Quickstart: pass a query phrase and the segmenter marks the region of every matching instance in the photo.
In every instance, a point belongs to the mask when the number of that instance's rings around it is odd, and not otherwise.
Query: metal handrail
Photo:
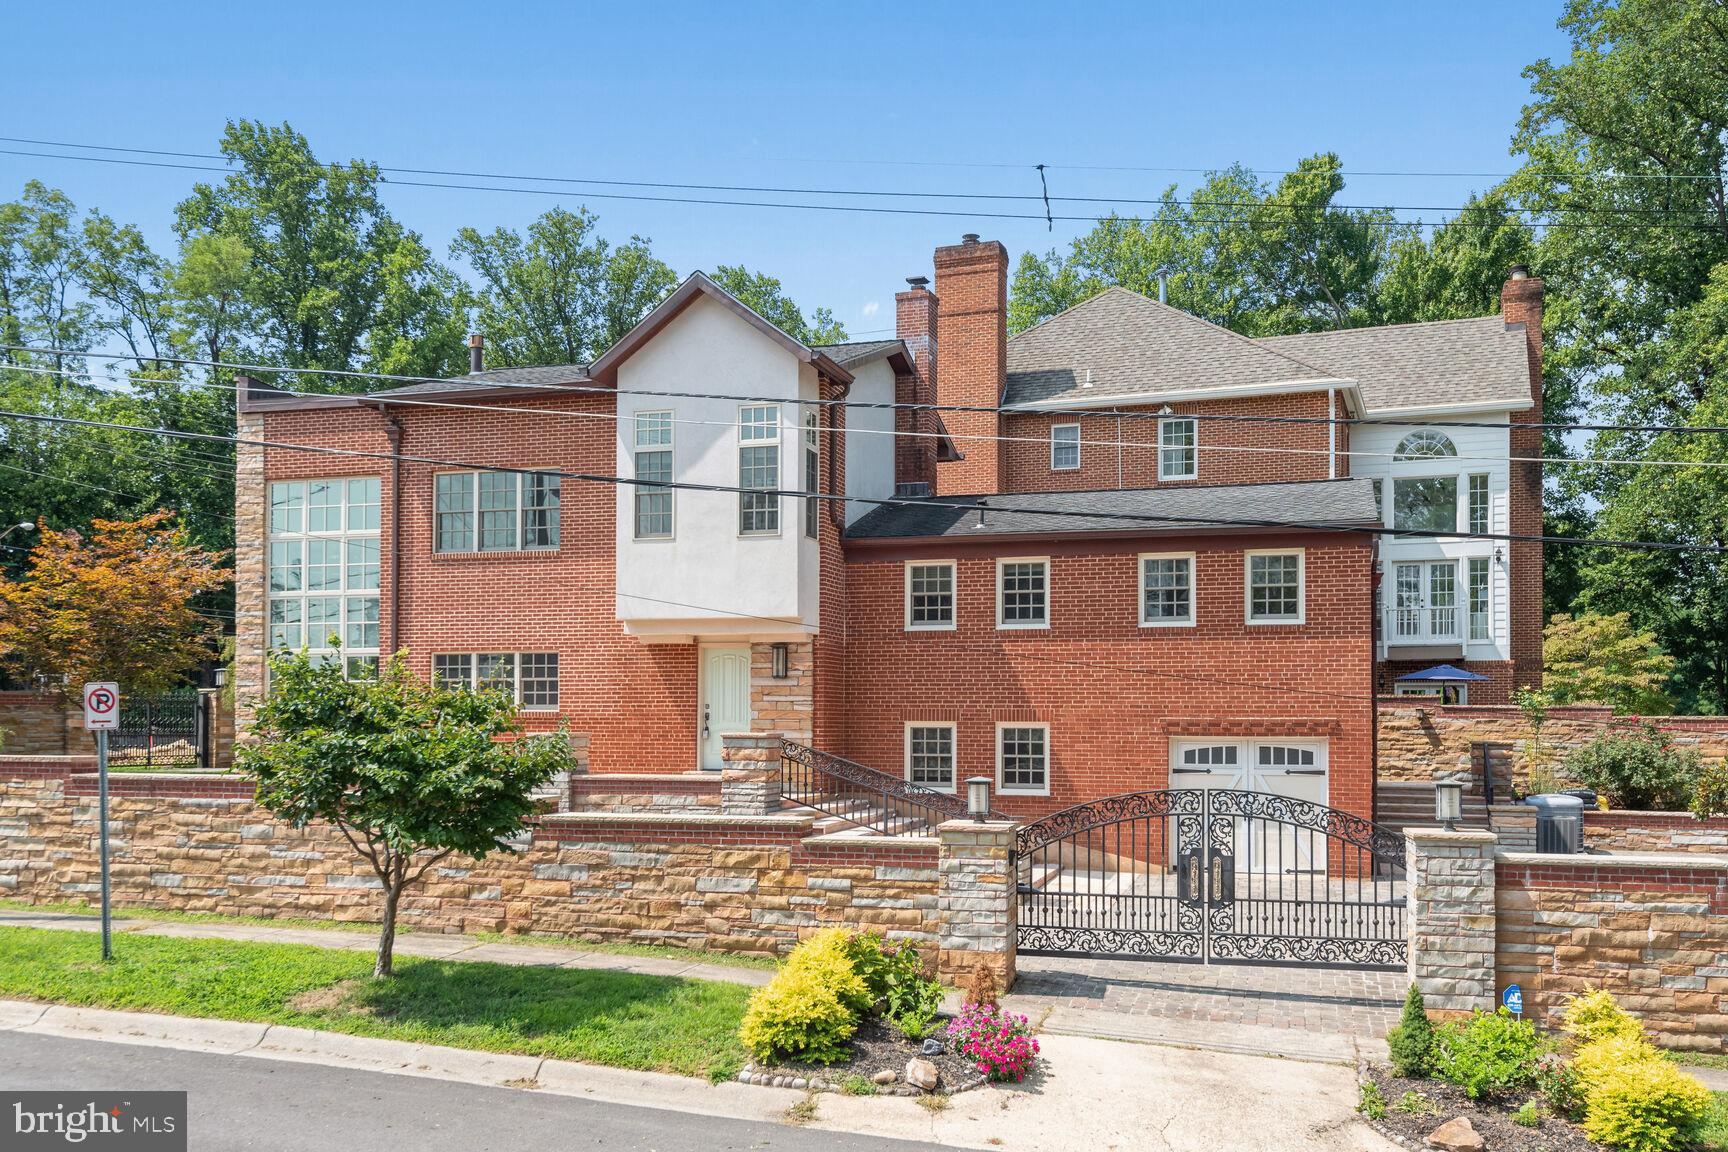
[[[924,787],[858,763],[787,739],[782,742],[781,795],[790,801],[886,836],[921,835],[944,820],[965,818],[968,814],[965,798]],[[991,810],[991,819],[1008,818]],[[906,831],[906,822],[911,821],[912,831]]]

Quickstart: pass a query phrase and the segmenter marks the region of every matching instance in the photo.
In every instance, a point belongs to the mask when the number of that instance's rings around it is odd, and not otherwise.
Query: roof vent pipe
[[[1161,269],[1157,272],[1158,294],[1158,301],[1162,304],[1167,304],[1168,300],[1168,271]]]
[[[483,370],[483,337],[480,333],[470,334],[468,341],[470,353],[470,372],[477,374]]]
[[[923,290],[929,283],[929,278],[922,275],[906,277],[906,283],[914,290]]]

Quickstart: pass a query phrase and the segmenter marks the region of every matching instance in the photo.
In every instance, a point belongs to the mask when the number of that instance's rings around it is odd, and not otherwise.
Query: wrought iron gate
[[[1404,837],[1350,813],[1268,792],[1180,789],[1132,793],[1072,807],[1025,826],[1017,833],[1018,948],[1021,953],[1218,962],[1399,968],[1406,962]]]
[[[210,768],[211,721],[208,697],[201,692],[176,692],[156,697],[123,696],[118,728],[109,735],[110,758],[117,764],[162,767]]]

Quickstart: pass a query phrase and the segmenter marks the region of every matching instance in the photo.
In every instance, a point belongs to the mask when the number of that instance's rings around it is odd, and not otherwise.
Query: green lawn
[[[96,934],[0,927],[0,996],[77,1005],[284,1024],[353,1034],[725,1079],[735,1074],[746,1058],[735,1036],[751,989],[740,985],[604,971],[397,958],[394,978],[373,980],[371,954],[289,945],[122,935],[115,939],[115,961],[102,964]]]
[[[1699,1135],[1699,1147],[1707,1152],[1728,1152],[1728,1092],[1712,1092],[1712,1105],[1704,1128]]]

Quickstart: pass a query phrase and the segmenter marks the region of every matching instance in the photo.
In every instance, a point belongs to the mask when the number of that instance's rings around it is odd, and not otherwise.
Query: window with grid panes
[[[318,661],[332,660],[340,647],[346,676],[357,678],[376,674],[380,650],[379,478],[363,477],[271,483],[269,537],[267,544],[267,639],[271,649],[306,650]]]
[[[434,480],[434,547],[438,552],[548,550],[560,547],[561,477],[554,473],[478,472],[439,473]]]
[[[1048,790],[1047,759],[1047,729],[1043,726],[1002,726],[998,732],[999,790],[1006,792],[1044,792]]]
[[[1490,509],[1489,478],[1487,474],[1470,474],[1467,480],[1467,503],[1468,531],[1474,534],[1486,534],[1490,529]]]
[[[1193,622],[1193,559],[1187,556],[1173,557],[1148,556],[1142,558],[1142,624],[1180,624]]]
[[[1486,557],[1476,557],[1468,559],[1467,582],[1469,640],[1474,641],[1485,641],[1491,639],[1491,621],[1489,603],[1490,560]]]
[[[998,624],[1002,627],[1040,627],[1048,624],[1047,584],[1048,566],[1044,560],[1003,562],[998,566]]]
[[[670,484],[673,479],[673,414],[669,411],[638,413],[634,420],[633,438],[635,477],[640,483],[634,489],[635,539],[671,538],[674,530],[674,490],[649,488],[646,484]]]
[[[907,778],[910,783],[951,793],[955,787],[954,752],[954,725],[912,725],[907,730]]]
[[[1179,417],[1163,419],[1159,421],[1159,480],[1194,479],[1197,475],[1197,419]]]
[[[818,417],[817,413],[812,412],[805,414],[804,433],[804,491],[812,493],[820,493],[820,477]],[[804,529],[806,536],[813,539],[818,538],[819,532],[821,500],[806,498],[804,502]]]
[[[740,534],[775,534],[779,532],[780,498],[774,492],[779,486],[779,409],[777,405],[744,406],[740,411],[739,435],[739,488],[746,490],[739,493]]]
[[[1057,424],[1050,427],[1050,436],[1051,470],[1074,470],[1080,467],[1081,424]]]
[[[955,570],[952,562],[908,564],[906,577],[907,585],[907,627],[911,629],[951,629],[955,623],[954,583]]]
[[[1253,554],[1248,558],[1249,616],[1252,622],[1294,621],[1302,618],[1301,556],[1297,553]]]

